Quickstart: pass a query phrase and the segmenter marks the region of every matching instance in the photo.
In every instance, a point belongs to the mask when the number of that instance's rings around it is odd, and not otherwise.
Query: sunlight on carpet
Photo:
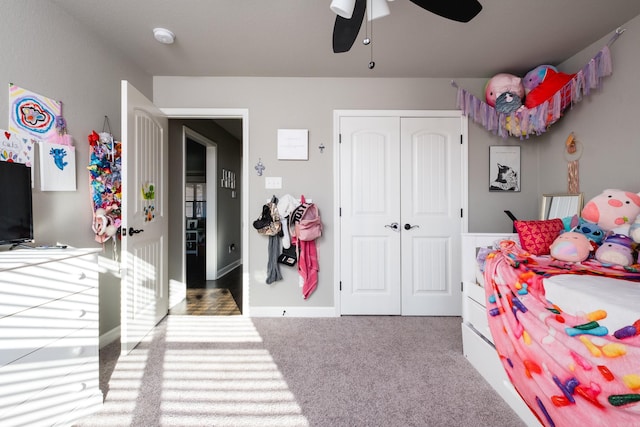
[[[170,315],[157,329],[152,340],[120,358],[109,382],[109,389],[102,412],[80,425],[118,426],[127,425],[198,426],[211,425],[226,427],[260,426],[289,427],[310,425],[269,351],[259,346],[263,341],[250,319],[243,317]]]

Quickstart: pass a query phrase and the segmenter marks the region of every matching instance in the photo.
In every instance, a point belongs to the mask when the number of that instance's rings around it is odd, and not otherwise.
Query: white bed
[[[462,235],[463,322],[462,326],[463,346],[464,355],[529,427],[541,425],[511,384],[498,358],[489,329],[485,305],[485,292],[482,286],[483,278],[477,266],[476,258],[479,248],[486,248],[503,239],[517,239],[517,234],[505,233],[488,234],[484,233],[468,233]],[[599,322],[602,326],[606,326],[611,333],[622,327],[630,324],[630,319],[637,319],[640,315],[637,307],[640,300],[640,286],[635,282],[603,277],[567,274],[559,275],[544,279],[545,297],[568,313],[577,314],[577,310],[589,312],[597,310],[607,310],[607,317]]]
[[[517,234],[505,233],[467,233],[462,235],[462,273],[463,299],[462,306],[463,320],[462,324],[463,350],[464,355],[474,367],[527,425],[531,427],[540,427],[541,425],[512,385],[507,376],[495,350],[489,329],[485,305],[485,291],[478,282],[481,276],[477,266],[476,257],[479,249],[493,246],[494,242],[504,239],[517,239]]]

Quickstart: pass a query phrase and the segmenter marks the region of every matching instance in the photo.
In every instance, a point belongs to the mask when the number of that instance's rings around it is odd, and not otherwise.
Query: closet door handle
[[[405,231],[406,230],[410,230],[414,228],[419,228],[419,225],[412,225],[408,223],[407,222],[404,226]]]
[[[399,224],[395,222],[390,224],[385,225],[386,228],[390,228],[395,231],[398,231],[399,227]]]

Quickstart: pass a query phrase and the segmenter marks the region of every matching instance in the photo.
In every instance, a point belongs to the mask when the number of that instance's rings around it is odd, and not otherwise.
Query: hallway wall
[[[231,198],[230,190],[218,188],[217,212],[218,222],[217,234],[218,238],[217,247],[218,256],[217,263],[219,269],[240,261],[242,252],[241,225],[241,185],[242,143],[213,121],[208,119],[169,119],[169,242],[181,242],[183,238],[184,216],[183,211],[184,200],[182,196],[184,192],[184,151],[182,142],[182,127],[186,126],[215,142],[218,148],[218,172],[220,176],[222,168],[236,171],[237,181],[237,195],[235,199]],[[183,264],[185,248],[178,244],[171,244],[169,248],[169,281],[182,282],[187,268]],[[236,249],[230,253],[227,248],[233,243]],[[218,181],[212,185],[220,185]]]

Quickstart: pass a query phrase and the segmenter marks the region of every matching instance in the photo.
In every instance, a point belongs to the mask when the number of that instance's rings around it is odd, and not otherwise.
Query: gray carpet
[[[516,427],[525,425],[462,356],[460,317],[401,317],[369,316],[326,318],[256,318],[170,315],[157,327],[152,337],[126,356],[120,356],[116,363],[118,343],[106,347],[101,354],[101,384],[107,396],[102,412],[82,421],[78,426],[328,426],[467,426]]]

